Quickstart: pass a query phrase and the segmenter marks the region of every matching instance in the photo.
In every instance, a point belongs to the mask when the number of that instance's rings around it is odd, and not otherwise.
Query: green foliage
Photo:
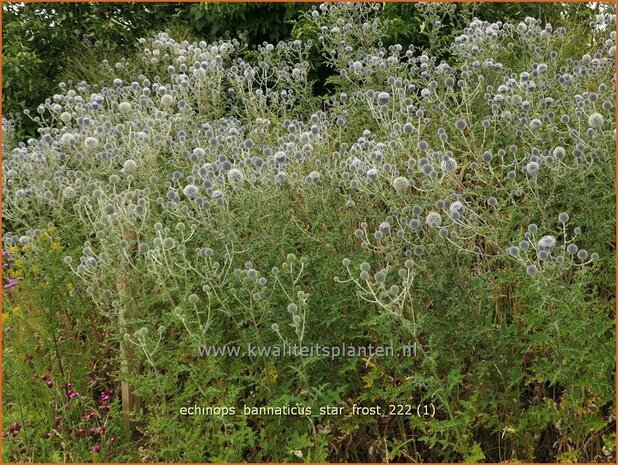
[[[271,43],[275,43],[288,37],[292,28],[293,20],[297,18],[300,12],[308,10],[311,4],[303,3],[261,3],[257,2],[227,3],[206,2],[191,5],[188,12],[190,23],[198,33],[205,34],[208,38],[227,37],[237,37],[241,34],[245,33],[249,45],[260,44],[265,41]]]

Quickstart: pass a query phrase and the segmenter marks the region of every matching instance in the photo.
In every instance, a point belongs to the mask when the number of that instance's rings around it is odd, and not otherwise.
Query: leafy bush
[[[4,460],[223,461],[614,461],[614,414],[615,190],[615,13],[601,11],[586,28],[553,27],[531,18],[515,23],[474,20],[450,44],[450,63],[397,44],[384,47],[385,26],[374,4],[323,4],[306,13],[318,38],[259,45],[249,59],[240,40],[176,41],[167,33],[140,40],[138,57],[100,65],[99,82],[61,83],[59,92],[38,108],[39,137],[3,149],[3,218],[6,272],[4,362]],[[339,346],[395,347],[389,356],[334,357],[313,353],[296,356],[203,355],[216,348]],[[319,49],[332,72],[333,93],[323,105],[312,92],[310,57]],[[305,407],[299,415],[243,415],[244,407]],[[193,405],[236,408],[235,415],[182,415],[182,409]],[[356,406],[382,406],[384,415],[349,415]],[[322,406],[342,406],[345,415],[322,415]],[[121,401],[121,391],[130,388],[141,403]],[[414,346],[414,356],[399,351]]]
[[[249,44],[260,44],[265,41],[273,43],[289,38],[293,23],[300,13],[309,9],[310,3],[279,3],[257,2],[229,3],[218,3],[197,3],[192,5],[188,13],[190,23],[197,32],[203,33],[212,38],[226,37],[226,35],[234,37],[243,31]]]
[[[70,64],[72,57],[87,50],[95,56],[105,55],[118,48],[126,50],[134,45],[140,36],[150,31],[153,23],[163,28],[179,13],[175,4],[119,3],[103,3],[87,2],[83,3],[3,3],[3,92],[2,99],[4,114],[20,118],[22,110],[33,111],[56,87],[58,77]],[[22,121],[20,128],[29,136],[35,135],[36,126],[27,125],[28,121]]]

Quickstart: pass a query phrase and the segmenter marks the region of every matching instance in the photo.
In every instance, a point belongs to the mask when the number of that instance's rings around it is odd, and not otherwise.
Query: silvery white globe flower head
[[[381,105],[385,105],[389,103],[390,99],[390,95],[386,92],[380,92],[377,97],[378,103]]]
[[[449,212],[452,214],[457,213],[461,215],[464,212],[465,208],[461,201],[454,201],[449,207]]]
[[[559,146],[558,146],[552,151],[553,155],[558,159],[561,159],[565,157],[566,153],[566,151],[563,147]]]
[[[538,242],[537,247],[540,250],[544,250],[546,251],[552,249],[556,244],[556,238],[550,235],[546,235],[541,238]]]
[[[129,159],[124,162],[122,172],[127,174],[132,173],[133,173],[137,170],[138,166],[136,162],[131,159]]]
[[[188,184],[183,188],[183,192],[186,197],[190,199],[194,199],[198,196],[199,192],[199,188],[196,186],[192,184]]]
[[[76,192],[71,186],[67,187],[63,190],[63,196],[68,199],[74,198],[76,196]]]
[[[281,185],[286,184],[288,179],[287,173],[283,171],[279,171],[275,176],[275,182],[276,184]]]
[[[378,271],[378,272],[374,274],[374,280],[377,282],[375,283],[383,284],[386,280],[386,273],[383,271]]]
[[[445,174],[450,174],[456,171],[458,166],[457,162],[452,158],[449,157],[449,158],[442,160],[440,167]]]
[[[71,113],[67,112],[63,112],[60,117],[61,121],[62,121],[65,123],[67,123],[71,121],[72,117]]]
[[[529,126],[531,130],[535,131],[539,129],[542,125],[542,121],[539,119],[536,118],[531,120]]]
[[[536,266],[533,264],[527,266],[526,271],[529,276],[533,276],[537,274],[538,270]]]
[[[124,101],[119,104],[118,109],[120,113],[124,114],[128,113],[131,109],[131,104],[128,102]]]
[[[378,179],[379,174],[377,170],[373,168],[372,168],[368,170],[366,174],[369,181],[374,181]]]
[[[320,178],[321,176],[319,172],[317,171],[311,171],[307,177],[308,181],[313,182],[317,182]]]
[[[232,184],[240,184],[244,181],[244,177],[245,178],[243,173],[240,169],[236,168],[233,168],[229,171],[228,172],[227,177],[228,181]]]
[[[563,212],[559,214],[558,219],[560,223],[566,223],[569,221],[570,217],[568,213],[567,212]]]
[[[407,178],[403,177],[400,176],[393,179],[392,184],[393,188],[398,192],[401,193],[407,190],[409,186],[409,181]]]
[[[431,228],[435,228],[440,226],[442,222],[442,218],[440,214],[434,211],[432,211],[427,214],[426,219],[426,224]]]
[[[590,115],[588,119],[588,125],[592,128],[599,128],[603,126],[604,122],[604,117],[600,114],[595,112]]]
[[[390,233],[391,229],[390,223],[385,221],[386,222],[382,222],[379,226],[379,230],[382,234],[386,235]]]
[[[174,98],[172,95],[168,94],[164,94],[161,98],[161,104],[166,107],[167,107],[171,106],[174,102]]]
[[[528,163],[527,163],[525,167],[526,174],[533,176],[537,174],[540,168],[538,163],[533,161],[532,161]]]
[[[97,138],[93,137],[88,137],[84,140],[84,144],[85,148],[89,149],[93,149],[97,147],[99,144],[99,142]]]

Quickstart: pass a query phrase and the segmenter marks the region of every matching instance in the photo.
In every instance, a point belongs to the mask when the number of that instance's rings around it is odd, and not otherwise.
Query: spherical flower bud
[[[526,271],[529,276],[533,276],[537,274],[538,271],[536,266],[533,264],[527,266]]]
[[[390,233],[391,229],[390,224],[387,222],[382,222],[379,226],[379,230],[382,234],[386,235]]]
[[[530,162],[525,165],[525,170],[527,174],[532,176],[537,174],[540,168],[538,163],[533,161]]]
[[[123,172],[128,174],[129,173],[133,173],[137,170],[138,166],[136,162],[131,159],[127,159],[123,164]]]
[[[438,227],[440,226],[442,222],[442,218],[440,214],[434,211],[432,211],[426,215],[426,223],[429,227],[434,228]]]
[[[386,92],[380,92],[377,97],[378,103],[381,105],[385,105],[389,103],[390,99],[390,95]]]
[[[84,144],[85,148],[89,149],[93,149],[97,147],[99,144],[99,142],[97,138],[93,137],[88,137],[84,140]]]
[[[531,120],[529,126],[531,130],[535,131],[539,129],[542,125],[542,121],[539,119],[536,118]]]
[[[405,191],[409,186],[409,181],[407,178],[403,177],[399,176],[401,177],[397,177],[392,181],[392,185],[395,190],[400,193]]]
[[[457,162],[452,158],[449,157],[442,160],[440,166],[442,170],[445,174],[449,174],[455,172],[458,166]]]
[[[166,94],[161,97],[161,104],[166,107],[167,107],[171,106],[174,102],[174,98],[173,96],[169,94]]]
[[[230,169],[227,174],[228,181],[232,184],[239,184],[243,182],[244,180],[244,176],[243,172],[239,169],[235,168]]]
[[[566,154],[566,150],[563,147],[559,146],[555,148],[554,148],[552,152],[555,158],[560,159],[564,158]]]
[[[196,186],[192,184],[188,184],[183,188],[183,192],[185,196],[189,199],[194,199],[198,196],[199,192],[199,188]]]
[[[588,124],[591,128],[595,128],[596,129],[602,127],[604,123],[604,117],[599,113],[594,112],[590,115],[588,119]]]
[[[372,168],[368,170],[366,174],[369,181],[374,181],[378,179],[379,174],[377,170]]]
[[[550,235],[545,235],[547,236],[544,236],[539,240],[537,245],[537,249],[542,250],[549,250],[553,248],[556,244],[556,238]]]
[[[118,109],[120,113],[124,114],[128,113],[131,109],[131,104],[128,102],[124,101],[119,104]]]
[[[75,189],[69,186],[64,189],[63,190],[63,196],[68,199],[71,199],[75,197],[76,196],[76,192]]]

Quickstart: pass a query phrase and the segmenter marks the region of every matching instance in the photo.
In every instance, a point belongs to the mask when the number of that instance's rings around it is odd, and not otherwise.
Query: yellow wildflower
[[[51,243],[50,249],[53,251],[58,251],[62,250],[62,247],[60,243],[56,241],[55,241]]]

